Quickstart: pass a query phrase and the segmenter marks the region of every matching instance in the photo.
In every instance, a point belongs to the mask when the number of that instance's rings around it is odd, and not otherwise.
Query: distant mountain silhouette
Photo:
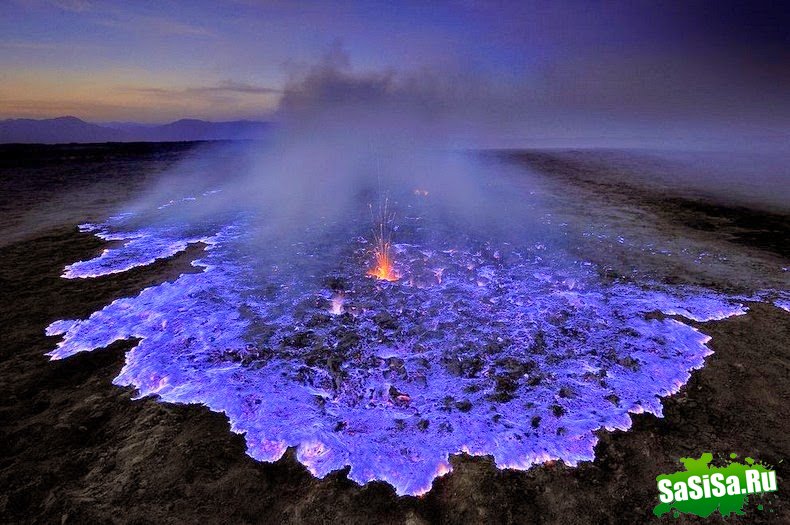
[[[10,119],[0,121],[0,143],[87,143],[110,142],[155,142],[213,140],[256,139],[265,138],[274,127],[268,122],[242,120],[222,122],[212,122],[194,119],[185,119],[162,125],[149,125],[134,123],[112,123],[100,125],[89,123],[75,117],[68,116],[51,119]]]

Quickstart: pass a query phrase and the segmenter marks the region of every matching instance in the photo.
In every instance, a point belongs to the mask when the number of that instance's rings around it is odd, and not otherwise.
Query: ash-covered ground
[[[478,220],[493,209],[463,210],[442,205],[442,187],[391,189],[393,253],[398,280],[389,283],[371,278],[371,223],[364,204],[380,195],[363,191],[356,199],[362,212],[333,218],[324,235],[303,234],[274,245],[257,216],[171,213],[217,197],[215,192],[182,187],[153,211],[138,208],[118,216],[164,173],[177,168],[213,172],[202,145],[3,147],[3,325],[9,329],[0,372],[5,387],[1,511],[11,521],[121,522],[242,521],[458,522],[645,521],[656,502],[655,475],[679,469],[677,458],[704,452],[748,454],[777,465],[780,486],[784,478],[788,385],[787,245],[790,238],[787,211],[736,192],[708,192],[693,186],[682,192],[673,176],[690,163],[669,163],[654,154],[590,151],[487,153],[485,162],[508,169],[476,188],[484,202],[497,202],[497,220]],[[765,498],[766,513],[749,508],[749,521],[778,519],[788,508],[781,492]],[[218,167],[229,169],[220,154],[212,156]]]

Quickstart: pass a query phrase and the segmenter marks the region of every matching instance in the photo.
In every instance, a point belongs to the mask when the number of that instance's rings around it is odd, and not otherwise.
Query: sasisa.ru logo
[[[661,516],[674,509],[674,516],[685,513],[706,517],[717,510],[724,516],[734,513],[744,515],[744,507],[750,495],[777,491],[776,472],[765,465],[747,457],[744,463],[737,462],[735,453],[730,455],[730,460],[725,466],[719,467],[710,465],[713,455],[705,452],[699,459],[681,458],[681,463],[685,466],[685,470],[670,474],[660,475],[656,478],[660,504],[655,507],[653,511],[656,516]],[[763,510],[762,502],[757,508]]]

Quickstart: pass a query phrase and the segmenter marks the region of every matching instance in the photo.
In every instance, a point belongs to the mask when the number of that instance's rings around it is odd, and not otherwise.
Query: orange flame
[[[385,198],[384,207],[380,211],[378,220],[374,219],[376,226],[373,231],[375,244],[374,253],[376,262],[376,266],[367,272],[367,275],[375,278],[392,282],[397,281],[400,277],[394,267],[394,260],[392,252],[391,235],[392,230],[391,223],[395,216],[388,212],[388,200]]]
[[[391,247],[389,243],[377,243],[377,247],[374,251],[376,262],[376,266],[367,272],[367,275],[383,280],[392,281],[397,281],[399,276],[393,267],[393,261],[391,253]]]

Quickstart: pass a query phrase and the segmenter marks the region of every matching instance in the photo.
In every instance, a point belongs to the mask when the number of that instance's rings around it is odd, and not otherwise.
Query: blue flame
[[[392,484],[399,495],[428,492],[435,478],[450,470],[450,454],[492,455],[498,467],[521,469],[556,458],[570,465],[594,458],[595,430],[629,429],[632,413],[662,414],[661,397],[677,392],[709,354],[708,337],[683,320],[706,321],[746,313],[741,303],[702,288],[604,283],[593,265],[553,255],[541,244],[505,255],[493,244],[451,248],[408,243],[395,246],[403,278],[397,283],[378,282],[365,276],[364,239],[352,240],[333,270],[347,280],[340,290],[282,265],[261,268],[244,249],[250,228],[246,217],[185,228],[174,225],[132,228],[126,215],[101,224],[82,227],[118,244],[95,258],[68,266],[65,278],[88,278],[120,272],[171,256],[198,242],[206,244],[204,256],[192,264],[203,270],[141,291],[137,296],[118,299],[85,319],[55,321],[46,332],[63,338],[50,355],[54,360],[105,347],[118,340],[137,340],[114,384],[135,387],[140,397],[154,395],[166,402],[201,404],[228,417],[233,431],[244,435],[249,456],[262,461],[277,461],[290,446],[297,447],[297,458],[318,478],[349,465],[349,477],[360,484],[379,479]]]

